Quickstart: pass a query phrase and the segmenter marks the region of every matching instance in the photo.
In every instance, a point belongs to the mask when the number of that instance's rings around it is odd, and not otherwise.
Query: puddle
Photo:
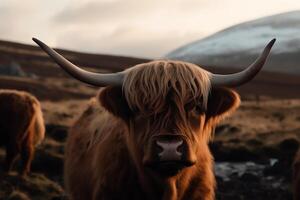
[[[279,160],[275,159],[270,159],[268,164],[258,164],[254,162],[216,162],[215,165],[215,172],[216,176],[221,177],[224,181],[228,181],[231,180],[231,177],[234,176],[240,177],[247,173],[253,175],[261,177],[263,176],[263,172],[265,168],[273,166]]]

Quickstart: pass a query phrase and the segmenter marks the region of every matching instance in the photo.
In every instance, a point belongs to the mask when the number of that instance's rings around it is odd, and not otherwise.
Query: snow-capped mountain
[[[261,52],[265,46],[271,39],[276,38],[277,40],[273,48],[267,64],[263,70],[270,71],[282,72],[290,74],[300,74],[300,11],[294,11],[292,12],[284,13],[266,17],[236,25],[223,30],[203,39],[188,44],[173,51],[166,55],[167,58],[187,61],[204,66],[231,67],[236,67],[243,68],[249,65]]]

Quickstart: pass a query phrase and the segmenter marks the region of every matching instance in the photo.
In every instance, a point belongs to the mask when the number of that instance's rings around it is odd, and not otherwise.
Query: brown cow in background
[[[294,196],[294,200],[300,200],[300,150],[299,148],[297,155],[296,153],[295,159],[293,165],[293,186]]]
[[[273,44],[275,40],[271,41],[257,60],[245,70],[236,74],[226,75],[213,74],[191,63],[177,61],[161,60],[141,64],[115,74],[99,74],[82,70],[65,59],[39,40],[34,39],[58,64],[74,77],[84,82],[98,86],[108,86],[100,91],[97,99],[95,99],[71,129],[68,138],[66,148],[65,175],[66,188],[73,200],[117,200],[121,199],[142,200],[150,199],[177,200],[214,200],[215,180],[213,169],[213,158],[207,144],[212,137],[212,131],[219,121],[234,111],[239,105],[240,99],[236,92],[225,87],[238,86],[251,80],[263,66]]]
[[[44,138],[45,131],[44,122],[40,105],[39,101],[35,97],[30,94],[26,92],[19,91],[13,90],[0,90],[0,117],[1,115],[0,124],[0,144],[6,146],[6,151],[5,170],[9,172],[11,170],[16,159],[19,154],[21,155],[22,166],[21,173],[22,175],[26,175],[30,170],[31,161],[32,161],[34,153],[34,147],[40,143]]]

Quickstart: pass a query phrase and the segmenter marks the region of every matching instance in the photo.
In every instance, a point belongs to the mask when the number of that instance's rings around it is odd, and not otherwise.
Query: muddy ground
[[[244,101],[238,111],[216,128],[214,140],[210,145],[216,161],[215,170],[218,184],[217,191],[217,199],[291,199],[291,167],[292,159],[299,145],[300,137],[300,100],[269,100],[258,101]],[[8,175],[2,173],[2,167],[0,172],[1,176],[0,187],[0,199],[67,199],[63,186],[63,169],[64,145],[67,135],[67,129],[79,115],[86,106],[88,100],[68,100],[58,102],[46,101],[42,101],[42,105],[47,126],[47,136],[45,141],[37,150],[35,158],[33,162],[31,175],[25,179],[19,178],[15,172]],[[3,162],[4,150],[0,150],[0,157],[1,163]]]

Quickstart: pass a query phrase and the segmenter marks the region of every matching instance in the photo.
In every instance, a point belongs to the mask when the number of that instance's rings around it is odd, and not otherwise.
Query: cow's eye
[[[199,105],[196,105],[194,109],[194,113],[197,115],[200,115],[204,113],[205,111],[203,107]]]
[[[194,104],[193,103],[189,103],[185,105],[185,108],[186,112],[189,112],[193,110],[194,106]]]

